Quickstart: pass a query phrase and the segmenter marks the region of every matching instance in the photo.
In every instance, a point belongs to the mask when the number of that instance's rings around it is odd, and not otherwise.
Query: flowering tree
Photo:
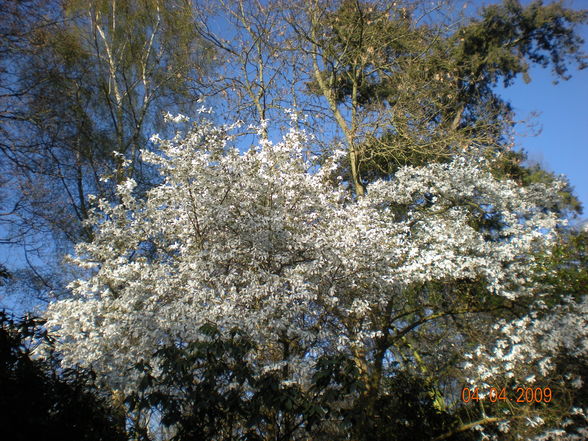
[[[401,168],[392,179],[373,182],[364,197],[354,198],[346,182],[330,179],[338,159],[334,157],[318,170],[307,148],[310,142],[306,133],[291,129],[278,144],[265,140],[245,153],[232,146],[231,127],[217,127],[202,121],[185,134],[159,141],[161,154],[142,152],[145,161],[159,168],[163,181],[140,199],[134,195],[135,182],[129,179],[118,186],[119,204],[99,200],[89,222],[94,229],[94,241],[78,245],[74,261],[89,273],[70,285],[74,297],[53,303],[47,310],[48,326],[57,331],[65,364],[93,367],[111,387],[131,392],[137,385],[136,361],[145,360],[157,373],[158,359],[152,355],[164,345],[182,346],[206,338],[199,329],[210,322],[221,330],[241,329],[255,342],[254,364],[261,372],[280,371],[283,381],[309,387],[316,358],[336,352],[346,354],[356,366],[361,387],[357,397],[366,416],[373,412],[380,389],[395,365],[420,373],[439,412],[448,410],[452,400],[441,392],[440,375],[433,367],[444,358],[457,367],[463,359],[464,348],[478,343],[471,330],[484,334],[499,313],[530,302],[543,289],[533,276],[537,263],[534,256],[552,246],[560,221],[554,212],[560,202],[557,195],[563,184],[536,184],[525,187],[493,177],[492,162],[467,151],[449,163]],[[492,362],[501,367],[508,360],[496,351]]]

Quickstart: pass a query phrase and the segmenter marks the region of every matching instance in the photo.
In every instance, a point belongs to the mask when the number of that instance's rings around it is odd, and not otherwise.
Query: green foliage
[[[127,440],[124,428],[124,420],[113,411],[94,385],[92,373],[72,370],[63,371],[57,368],[58,359],[54,357],[44,361],[31,358],[32,349],[43,340],[47,345],[51,343],[40,321],[30,317],[26,317],[18,321],[11,320],[6,313],[1,310],[0,315],[0,420],[4,439],[28,441],[45,439],[101,441]]]
[[[160,362],[161,375],[156,375],[147,369],[147,363],[138,363],[137,368],[143,372],[139,391],[126,400],[132,410],[157,408],[161,414],[161,423],[175,429],[174,441],[204,440],[254,440],[267,439],[267,433],[275,434],[276,439],[289,439],[300,424],[302,411],[310,405],[298,385],[285,385],[280,382],[280,372],[270,372],[259,375],[256,371],[251,352],[254,348],[250,339],[238,330],[233,330],[225,338],[213,325],[204,325],[200,330],[203,336],[201,341],[163,348],[154,355]]]
[[[265,440],[269,439],[292,440],[386,440],[390,441],[427,440],[452,428],[458,423],[448,414],[436,408],[426,382],[405,372],[394,370],[384,379],[381,394],[376,398],[374,408],[366,408],[364,399],[365,387],[353,358],[341,353],[315,359],[311,384],[305,387],[284,380],[287,373],[282,369],[259,373],[251,355],[255,348],[250,339],[240,331],[233,330],[224,336],[213,325],[205,325],[200,330],[204,336],[201,341],[167,347],[154,354],[160,362],[157,375],[142,362],[135,367],[141,372],[140,390],[126,399],[131,411],[156,409],[161,414],[161,423],[173,429],[174,441],[213,440]],[[148,434],[143,431],[139,435],[148,440]]]

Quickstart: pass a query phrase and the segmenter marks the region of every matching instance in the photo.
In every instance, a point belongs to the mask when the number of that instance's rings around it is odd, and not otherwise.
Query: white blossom
[[[164,180],[143,199],[136,198],[133,180],[119,184],[120,205],[101,201],[91,216],[96,235],[92,242],[79,244],[72,259],[85,268],[94,268],[91,276],[71,283],[72,298],[49,305],[46,326],[57,331],[65,365],[93,366],[114,388],[131,388],[136,378],[132,367],[138,360],[147,359],[163,344],[199,339],[198,326],[211,321],[222,328],[241,327],[263,348],[273,347],[281,334],[298,342],[299,351],[278,363],[260,349],[259,362],[266,369],[276,369],[288,362],[294,378],[305,379],[311,355],[315,358],[326,344],[343,351],[368,345],[388,332],[379,325],[387,311],[400,312],[407,308],[406,289],[425,282],[472,279],[485,281],[489,295],[518,300],[536,295],[536,287],[530,275],[533,252],[547,248],[553,240],[558,218],[536,207],[557,192],[557,186],[537,185],[529,189],[493,177],[485,161],[458,156],[451,163],[401,168],[393,179],[373,182],[364,198],[352,199],[343,183],[336,185],[323,178],[329,169],[314,171],[306,133],[292,129],[279,144],[264,139],[259,146],[243,153],[231,144],[230,126],[218,127],[202,121],[189,132],[169,140],[151,139],[160,144],[161,153],[143,152],[144,161],[158,167]],[[543,322],[543,331],[523,319],[519,324],[503,323],[504,344],[478,350],[472,360],[483,353],[510,363],[505,372],[516,370],[529,349],[529,336],[515,329],[547,332],[551,322]],[[503,227],[495,232],[472,226],[472,216],[482,217],[490,214],[500,217]],[[565,337],[558,333],[547,346],[566,345],[580,338],[582,330]],[[491,370],[477,372],[484,379],[499,374]],[[575,350],[587,350],[586,342]]]

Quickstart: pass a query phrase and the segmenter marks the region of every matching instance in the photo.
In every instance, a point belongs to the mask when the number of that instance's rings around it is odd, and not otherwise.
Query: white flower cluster
[[[481,385],[485,387],[500,384],[506,379],[526,387],[543,386],[537,379],[554,381],[566,390],[580,389],[583,385],[583,381],[578,372],[561,372],[563,361],[565,367],[575,360],[582,364],[582,360],[588,360],[588,296],[579,301],[569,297],[564,299],[563,303],[549,308],[543,300],[536,301],[532,310],[522,318],[508,322],[502,319],[495,327],[496,333],[493,344],[478,347],[473,353],[465,355],[470,360],[464,365],[469,374],[468,381],[473,385]],[[570,419],[561,421],[561,427],[552,427],[533,439],[537,441],[560,440],[579,440],[586,439],[588,423],[588,409],[572,408],[567,415],[576,417],[576,425],[572,425]],[[529,427],[537,427],[545,423],[538,415],[528,420]],[[578,416],[582,422],[578,427]]]
[[[140,359],[148,359],[160,345],[197,339],[199,325],[211,321],[226,329],[238,325],[268,350],[260,356],[260,363],[274,364],[271,354],[280,337],[296,341],[299,350],[287,360],[295,377],[302,379],[312,356],[324,346],[353,348],[385,335],[384,318],[407,307],[404,291],[412,285],[430,281],[485,279],[490,294],[514,299],[534,293],[528,274],[533,263],[532,252],[549,244],[557,218],[537,208],[539,195],[555,194],[557,189],[540,186],[529,190],[494,178],[483,161],[457,158],[451,163],[401,169],[393,180],[374,182],[360,200],[352,199],[343,185],[333,186],[324,175],[328,169],[313,173],[307,158],[305,132],[291,130],[280,143],[267,142],[244,153],[230,146],[229,128],[202,123],[186,135],[160,142],[161,154],[144,152],[144,159],[160,168],[164,181],[141,200],[134,198],[132,180],[117,186],[122,204],[101,203],[91,222],[96,230],[94,242],[78,245],[75,260],[84,267],[94,267],[94,276],[71,283],[72,298],[51,304],[47,312],[48,326],[57,330],[66,364],[91,365],[118,389],[133,383],[132,365]],[[483,221],[491,217],[500,221],[501,228],[485,227]]]
[[[565,299],[564,303],[549,309],[541,299],[536,303],[533,311],[521,318],[510,322],[502,320],[495,327],[498,332],[496,339],[491,347],[482,346],[468,356],[472,361],[465,366],[471,369],[471,381],[473,385],[478,381],[490,382],[499,377],[516,378],[532,385],[538,377],[547,377],[555,368],[555,359],[564,353],[567,357],[580,359],[588,357],[588,296],[579,303],[572,298]],[[583,383],[577,378],[570,378],[570,384],[578,389]]]

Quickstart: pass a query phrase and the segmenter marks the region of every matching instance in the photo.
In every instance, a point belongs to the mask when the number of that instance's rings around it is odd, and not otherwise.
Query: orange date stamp
[[[553,396],[551,388],[547,387],[516,387],[514,391],[509,391],[505,388],[501,388],[491,387],[487,390],[482,391],[477,387],[472,388],[464,387],[461,393],[461,398],[464,403],[477,402],[482,400],[496,403],[510,401],[510,402],[530,404],[531,403],[548,403],[552,401]]]

